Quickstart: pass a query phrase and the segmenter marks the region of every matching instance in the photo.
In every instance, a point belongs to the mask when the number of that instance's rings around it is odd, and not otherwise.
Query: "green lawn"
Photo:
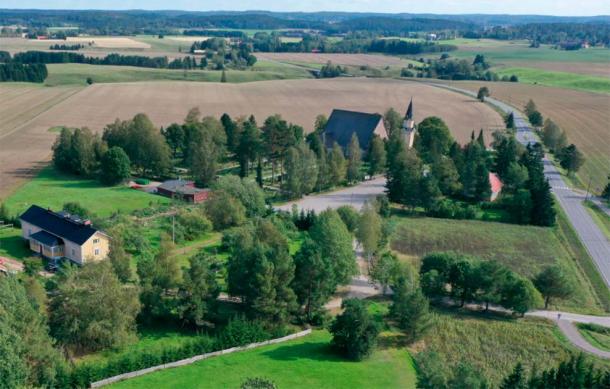
[[[567,309],[593,313],[601,313],[602,305],[599,301],[596,293],[584,271],[580,269],[579,262],[573,261],[574,255],[565,239],[560,239],[558,229],[469,220],[453,220],[422,217],[400,217],[396,216],[391,219],[393,231],[390,241],[391,248],[404,255],[417,258],[432,252],[445,251],[456,251],[498,261],[523,275],[531,278],[547,266],[558,262],[569,269],[577,286],[575,293],[569,300],[560,302],[558,305]],[[587,261],[586,257],[578,260]]]
[[[61,173],[50,166],[45,168],[33,179],[21,187],[13,194],[4,201],[11,214],[20,214],[33,204],[59,210],[64,203],[72,201],[78,202],[91,212],[100,217],[108,216],[115,212],[128,212],[146,207],[153,203],[168,203],[170,200],[163,197],[150,194],[123,186],[107,187],[92,179],[85,179]]]
[[[6,228],[4,229],[0,229],[0,256],[2,256],[17,259],[23,259],[32,255],[32,253],[24,242],[21,234],[21,230],[16,228]]]
[[[203,70],[190,70],[156,69],[126,66],[114,66],[79,64],[67,63],[69,64],[48,64],[49,75],[45,82],[46,86],[69,85],[85,85],[87,78],[92,78],[94,83],[105,83],[151,81],[185,81],[208,82],[220,82],[221,76],[221,71]],[[249,70],[227,70],[227,82],[236,83],[259,81],[278,79],[307,78],[312,76],[306,69],[302,69],[295,66],[283,65],[276,63],[264,63],[258,63]]]
[[[509,67],[505,68],[497,69],[497,73],[501,76],[508,75],[518,75],[520,83],[536,84],[555,87],[610,94],[610,78],[599,76],[592,76],[566,72],[549,71],[541,69],[521,67]]]
[[[415,368],[407,350],[390,347],[377,349],[371,358],[362,362],[347,361],[335,355],[330,348],[329,344],[331,337],[327,331],[314,331],[314,333],[303,338],[280,344],[214,358],[183,367],[161,371],[112,385],[112,388],[237,388],[246,377],[266,377],[273,380],[279,388],[304,389],[319,388],[347,389],[368,388],[415,388]]]

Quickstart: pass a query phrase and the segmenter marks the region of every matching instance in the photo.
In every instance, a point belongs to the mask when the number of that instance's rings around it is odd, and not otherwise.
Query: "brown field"
[[[380,55],[364,54],[359,54],[307,53],[254,53],[258,59],[278,61],[324,64],[330,61],[334,64],[344,65],[359,66],[369,65],[373,67],[386,66],[405,66],[408,62],[398,57]]]
[[[459,141],[467,141],[472,130],[486,129],[488,140],[490,131],[501,126],[502,121],[499,115],[489,107],[465,96],[419,83],[385,79],[369,79],[345,78],[328,80],[281,80],[239,84],[172,82],[145,82],[117,84],[94,84],[72,98],[62,101],[48,111],[32,120],[12,135],[12,144],[8,152],[15,159],[10,168],[0,167],[0,182],[15,182],[24,177],[15,173],[17,165],[24,170],[47,160],[54,135],[48,132],[48,128],[60,125],[77,127],[85,126],[98,131],[117,118],[128,119],[140,112],[146,113],[157,126],[165,126],[173,122],[181,122],[191,107],[198,107],[204,115],[218,116],[227,111],[232,117],[254,114],[260,125],[267,116],[278,113],[288,120],[304,127],[307,131],[311,131],[317,114],[329,114],[333,108],[340,108],[382,113],[391,106],[403,112],[410,98],[414,98],[416,121],[431,115],[440,116],[445,120]],[[7,193],[9,189],[0,187],[0,196]],[[5,150],[5,143],[0,148]]]
[[[127,37],[97,37],[93,36],[89,37],[85,36],[86,37],[68,37],[67,40],[68,43],[78,43],[87,45],[88,43],[92,43],[94,47],[107,48],[127,49],[132,48],[143,49],[147,49],[151,47],[150,45]]]
[[[52,107],[77,93],[82,88],[76,87],[64,87],[48,88],[23,84],[5,84],[0,86],[0,198],[7,194],[20,180],[31,175],[33,169],[40,167],[39,162],[48,160],[50,153],[50,147],[56,135],[48,131],[49,127],[40,127],[34,124],[36,118],[48,112]]]
[[[552,119],[567,133],[569,142],[574,143],[585,155],[587,159],[578,175],[586,186],[591,178],[592,189],[599,193],[607,182],[607,177],[610,172],[610,96],[602,94],[592,93],[534,85],[502,83],[488,83],[492,96],[509,103],[519,108],[523,107],[530,98],[534,100],[543,115]],[[475,91],[484,83],[476,82],[460,82],[454,84]]]

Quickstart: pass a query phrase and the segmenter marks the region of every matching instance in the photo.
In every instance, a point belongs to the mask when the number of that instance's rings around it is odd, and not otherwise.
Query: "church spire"
[[[405,117],[405,120],[412,120],[413,118],[413,99],[411,98],[410,102],[407,109]]]

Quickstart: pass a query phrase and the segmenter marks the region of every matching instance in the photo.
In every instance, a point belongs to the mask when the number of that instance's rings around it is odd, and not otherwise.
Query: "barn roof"
[[[63,239],[68,240],[77,244],[82,245],[92,236],[98,231],[89,224],[86,224],[81,220],[74,217],[68,214],[64,214],[56,213],[48,209],[43,208],[33,204],[30,208],[21,215],[20,219],[52,234]]]
[[[324,131],[326,146],[331,148],[335,141],[343,148],[348,147],[353,133],[357,136],[361,148],[366,150],[377,126],[383,119],[380,114],[375,114],[352,111],[338,109],[334,109],[331,114]]]

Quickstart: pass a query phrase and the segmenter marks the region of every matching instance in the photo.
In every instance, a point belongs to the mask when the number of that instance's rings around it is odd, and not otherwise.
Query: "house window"
[[[100,250],[99,249],[95,249],[94,252],[94,253],[97,257],[100,253]]]
[[[72,256],[75,256],[75,249],[71,249],[71,252]]]
[[[31,229],[28,229],[28,238],[32,233]]]
[[[94,245],[95,244],[99,243],[99,238],[97,238],[93,240]]]

